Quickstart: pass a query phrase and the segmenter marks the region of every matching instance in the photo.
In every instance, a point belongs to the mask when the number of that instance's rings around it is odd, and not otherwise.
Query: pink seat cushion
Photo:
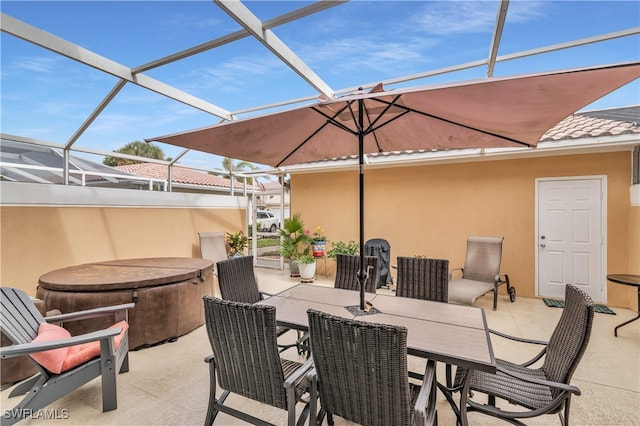
[[[33,359],[50,372],[58,374],[62,371],[63,364],[67,356],[70,347],[64,347],[62,348],[49,350],[30,354]],[[54,341],[71,337],[70,333],[65,329],[56,325],[44,322],[39,325],[38,334],[34,340],[33,338],[33,343]]]
[[[62,366],[62,371],[66,371],[70,369],[86,362],[100,355],[100,341],[95,341],[69,347],[69,350]],[[128,323],[123,320],[109,327],[109,329],[113,328],[122,327],[122,331],[114,337],[114,350],[117,350],[124,335],[128,329]]]
[[[90,360],[100,355],[100,341],[96,341],[32,354],[32,358],[49,371],[56,374],[66,371]],[[53,324],[41,323],[39,327],[38,335],[32,342],[45,342],[72,337],[66,329]],[[109,327],[110,328],[122,327],[122,331],[114,337],[114,349],[118,348],[123,338],[129,327],[127,322],[123,320]]]

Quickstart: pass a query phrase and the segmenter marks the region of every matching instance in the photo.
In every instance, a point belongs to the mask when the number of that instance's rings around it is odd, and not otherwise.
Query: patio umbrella
[[[545,132],[566,117],[608,93],[640,77],[640,62],[629,63],[498,78],[386,91],[380,84],[367,93],[361,92],[334,99],[321,98],[317,103],[257,117],[228,122],[200,129],[147,139],[252,162],[278,167],[340,157],[357,155],[359,160],[359,228],[361,265],[360,284],[360,309],[364,310],[364,199],[364,155],[370,153],[432,149],[453,149],[495,147],[534,147]]]

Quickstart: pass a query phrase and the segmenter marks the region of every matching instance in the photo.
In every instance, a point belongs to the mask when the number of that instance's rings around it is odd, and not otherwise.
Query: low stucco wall
[[[3,183],[2,205],[0,209],[0,279],[2,286],[19,287],[34,296],[39,277],[52,270],[83,263],[119,259],[149,257],[200,257],[198,237],[198,232],[224,231],[235,232],[246,227],[246,208],[243,198],[217,195],[205,196],[200,195],[193,199],[187,194],[181,194],[181,203],[168,203],[161,205],[163,197],[169,199],[165,193],[141,194],[146,191],[116,190],[126,191],[139,199],[146,197],[157,198],[158,202],[145,202],[133,207],[127,202],[113,206],[113,190],[91,190],[91,205],[68,205],[58,192],[57,201],[41,198],[37,205],[30,200],[30,205],[22,205],[13,198],[7,201],[9,188]],[[38,191],[55,185],[40,185],[18,184],[21,191]],[[78,187],[68,189],[74,193],[78,191]],[[55,190],[65,192],[64,188],[59,187]]]
[[[535,296],[536,215],[535,194],[536,178],[571,176],[607,176],[607,259],[604,273],[637,273],[640,269],[640,208],[630,206],[631,158],[628,152],[605,153],[452,164],[441,164],[365,169],[365,240],[377,237],[387,239],[392,247],[392,263],[397,256],[425,255],[431,257],[449,259],[451,268],[463,266],[467,235],[504,236],[502,272],[508,274],[519,295],[530,297]],[[300,212],[307,229],[313,229],[318,225],[324,227],[329,241],[358,240],[358,179],[357,170],[328,173],[308,173],[293,175],[291,180],[292,198],[291,212]],[[637,309],[636,289],[607,282],[607,304],[618,307]],[[332,261],[328,261],[330,273],[336,269]]]

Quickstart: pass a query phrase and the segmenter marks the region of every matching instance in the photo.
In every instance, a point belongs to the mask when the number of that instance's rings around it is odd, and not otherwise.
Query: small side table
[[[324,261],[324,271],[326,279],[328,276],[327,265],[326,266],[327,261],[327,258],[326,253],[324,255],[320,256],[315,256],[314,254],[314,260],[315,258],[316,262],[321,259],[325,260]]]
[[[614,328],[614,336],[618,337],[617,336],[617,332],[618,328],[640,319],[640,275],[620,274],[610,274],[606,277],[608,281],[624,285],[633,286],[637,288],[638,294],[638,303],[639,311],[637,316],[619,325]]]

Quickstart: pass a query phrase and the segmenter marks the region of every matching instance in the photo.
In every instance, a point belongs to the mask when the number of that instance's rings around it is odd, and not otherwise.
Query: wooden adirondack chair
[[[103,411],[117,409],[116,372],[128,372],[128,337],[127,310],[133,308],[133,303],[82,311],[73,313],[50,316],[44,318],[24,291],[17,289],[2,287],[0,294],[0,329],[15,345],[0,348],[0,358],[5,359],[26,354],[39,371],[35,376],[17,385],[9,396],[26,395],[14,408],[6,411],[1,420],[2,425],[11,425],[34,413],[73,391],[97,377],[101,377],[102,389]],[[61,327],[53,324],[87,319],[111,314],[115,319],[115,325],[106,329],[72,337]]]

